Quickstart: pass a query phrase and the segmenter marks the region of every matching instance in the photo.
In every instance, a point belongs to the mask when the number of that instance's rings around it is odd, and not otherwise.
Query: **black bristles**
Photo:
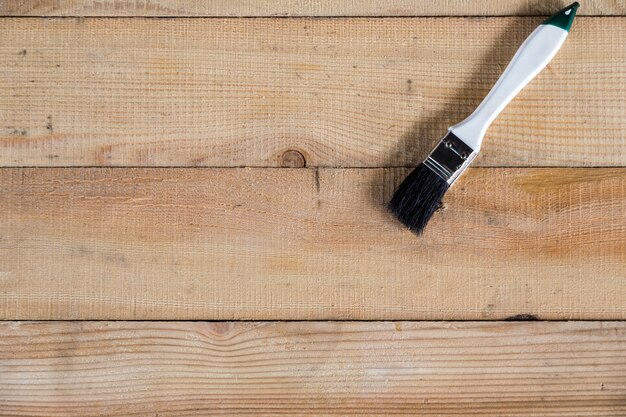
[[[420,164],[414,171],[409,174],[396,190],[394,195],[388,206],[389,210],[405,225],[414,233],[421,234],[433,214],[441,204],[441,200],[449,187],[448,183],[423,164]]]

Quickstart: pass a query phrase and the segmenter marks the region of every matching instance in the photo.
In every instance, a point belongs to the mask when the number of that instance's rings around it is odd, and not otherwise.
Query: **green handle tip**
[[[547,24],[555,26],[565,30],[569,31],[572,25],[577,10],[580,5],[578,2],[575,2],[570,5],[564,8],[543,22],[543,24]]]

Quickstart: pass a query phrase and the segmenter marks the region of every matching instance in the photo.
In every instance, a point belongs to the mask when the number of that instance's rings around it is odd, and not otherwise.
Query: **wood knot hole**
[[[293,168],[302,168],[306,167],[306,161],[304,155],[300,152],[296,150],[288,150],[284,152],[280,158],[280,162],[282,167]]]

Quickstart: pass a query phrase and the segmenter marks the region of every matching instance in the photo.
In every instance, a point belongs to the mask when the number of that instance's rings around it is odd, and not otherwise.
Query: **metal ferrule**
[[[464,142],[452,133],[448,132],[430,154],[423,163],[450,185],[461,175],[470,164],[476,156],[477,152],[471,148]]]

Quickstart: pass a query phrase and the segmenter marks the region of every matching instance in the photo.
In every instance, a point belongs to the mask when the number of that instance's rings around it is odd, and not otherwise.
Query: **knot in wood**
[[[288,150],[284,152],[280,158],[281,166],[291,168],[301,168],[306,167],[306,161],[304,155],[300,152],[296,150]]]

